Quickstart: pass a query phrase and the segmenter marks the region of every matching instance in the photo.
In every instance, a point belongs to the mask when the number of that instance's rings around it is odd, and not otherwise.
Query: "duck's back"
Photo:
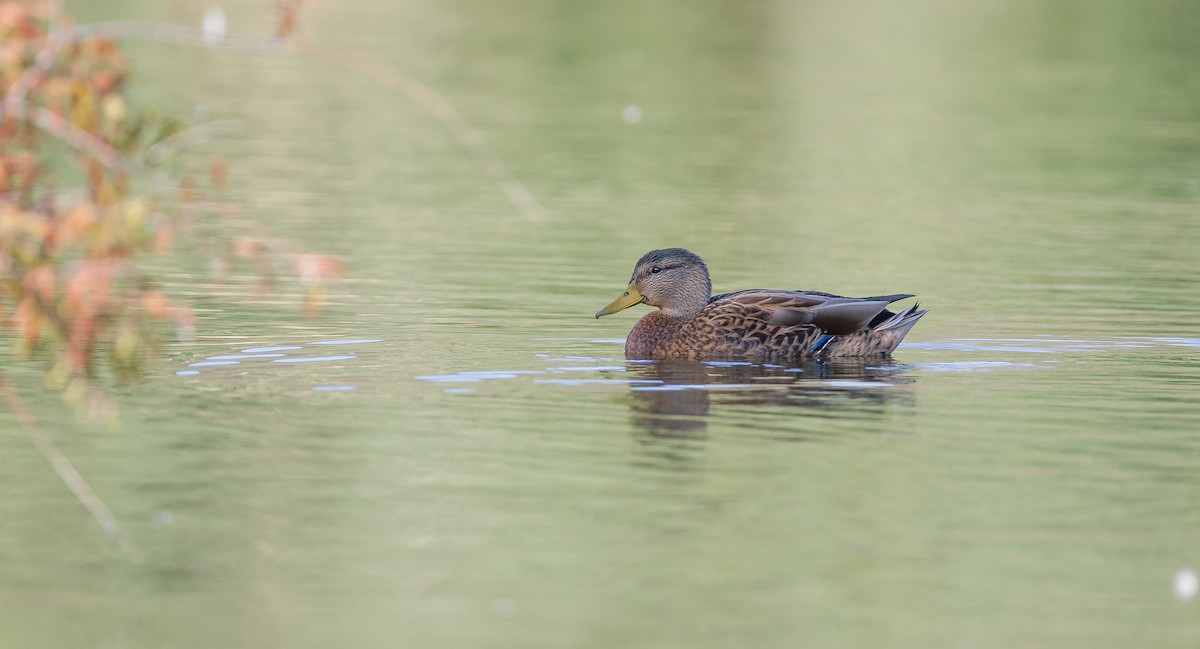
[[[890,353],[924,312],[915,307],[897,315],[886,310],[887,303],[911,296],[893,295],[870,298],[848,298],[826,293],[802,291],[748,290],[714,296],[700,313],[692,318],[670,318],[658,310],[646,315],[635,326],[627,339],[626,356],[632,359],[669,358],[712,358],[753,357],[765,359],[791,359],[846,356],[882,356]]]

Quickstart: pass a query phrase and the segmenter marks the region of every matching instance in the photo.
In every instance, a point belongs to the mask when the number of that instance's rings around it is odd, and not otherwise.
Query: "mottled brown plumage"
[[[897,314],[885,309],[890,303],[913,296],[905,294],[860,298],[849,298],[821,292],[754,289],[713,296],[707,267],[697,255],[680,248],[649,251],[637,264],[626,292],[596,314],[597,318],[643,302],[661,309],[645,315],[634,327],[626,340],[626,355],[629,359],[754,357],[764,359],[789,359],[888,356],[925,312],[915,305]]]

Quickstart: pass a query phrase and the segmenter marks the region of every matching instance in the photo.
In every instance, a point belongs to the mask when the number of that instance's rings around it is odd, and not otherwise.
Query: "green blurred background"
[[[268,56],[131,41],[133,101],[239,126],[188,154],[227,158],[235,216],[349,264],[321,319],[299,319],[300,288],[261,293],[251,278],[215,279],[186,254],[165,283],[200,309],[200,337],[176,345],[148,381],[116,390],[124,424],[113,432],[76,420],[31,379],[23,391],[58,443],[123,521],[143,552],[135,560],[102,535],[7,413],[1,413],[0,644],[17,647],[534,647],[1187,647],[1200,635],[1196,603],[1172,595],[1172,575],[1200,563],[1200,402],[1200,281],[1200,1],[1175,1],[641,2],[431,1],[305,3],[294,47]],[[850,295],[913,292],[932,309],[890,363],[867,369],[627,365],[617,342],[635,321],[631,312],[596,322],[590,315],[620,291],[643,251],[684,245],[707,259],[718,291],[755,287],[819,289]],[[522,212],[489,167],[411,93],[413,78],[434,91],[474,128],[545,212]],[[208,2],[66,2],[79,20],[168,20],[199,26]],[[296,345],[312,357],[322,339],[382,340],[335,348],[353,359],[276,366],[268,359],[174,373],[208,357],[266,345]],[[276,16],[268,2],[224,6],[230,33],[270,34]],[[639,393],[628,380],[704,385],[705,389]]]

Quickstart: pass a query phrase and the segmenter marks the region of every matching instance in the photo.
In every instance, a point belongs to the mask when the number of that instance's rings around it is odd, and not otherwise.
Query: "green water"
[[[0,413],[0,646],[11,647],[1192,647],[1200,636],[1200,601],[1176,598],[1171,579],[1200,558],[1200,216],[1200,9],[1195,2],[630,2],[309,2],[299,29],[308,50],[262,57],[130,42],[139,100],[240,123],[239,131],[193,151],[197,163],[216,153],[229,158],[232,203],[298,248],[343,255],[349,268],[320,320],[299,319],[300,290],[285,283],[265,297],[248,278],[216,279],[182,265],[166,282],[200,309],[200,337],[173,345],[147,381],[115,392],[124,425],[111,432],[75,421],[31,379],[22,390],[56,442],[120,519],[139,550],[135,556],[101,533],[7,412]],[[751,287],[806,288],[850,294],[916,293],[931,310],[890,363],[785,366],[624,362],[620,342],[639,312],[592,319],[622,288],[643,251],[685,245],[709,261],[717,292]],[[430,86],[477,130],[545,212],[516,208],[494,170],[405,91],[408,77]],[[198,22],[206,4],[114,2],[71,8],[84,20],[120,17]],[[230,10],[230,30],[270,32],[266,4]],[[297,347],[227,365],[190,365],[255,347]]]

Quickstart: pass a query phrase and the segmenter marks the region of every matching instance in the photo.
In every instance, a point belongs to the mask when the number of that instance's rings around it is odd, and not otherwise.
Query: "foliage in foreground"
[[[192,309],[166,296],[153,276],[144,270],[147,255],[169,255],[176,235],[184,231],[198,196],[224,182],[225,164],[214,162],[204,180],[167,179],[157,191],[148,191],[152,153],[186,128],[183,123],[131,106],[124,91],[129,79],[127,58],[112,39],[77,36],[66,18],[55,14],[55,3],[27,0],[0,2],[0,88],[6,89],[0,108],[0,332],[15,340],[20,356],[46,358],[48,383],[76,401],[85,397],[100,378],[131,379],[156,355],[164,335],[172,329],[186,338],[196,327]],[[295,268],[309,292],[305,312],[316,313],[324,281],[341,271],[337,260],[319,255],[297,255]],[[250,237],[222,236],[228,247],[219,256],[248,259],[259,269],[268,268],[266,244]],[[294,3],[282,18],[294,24]]]

